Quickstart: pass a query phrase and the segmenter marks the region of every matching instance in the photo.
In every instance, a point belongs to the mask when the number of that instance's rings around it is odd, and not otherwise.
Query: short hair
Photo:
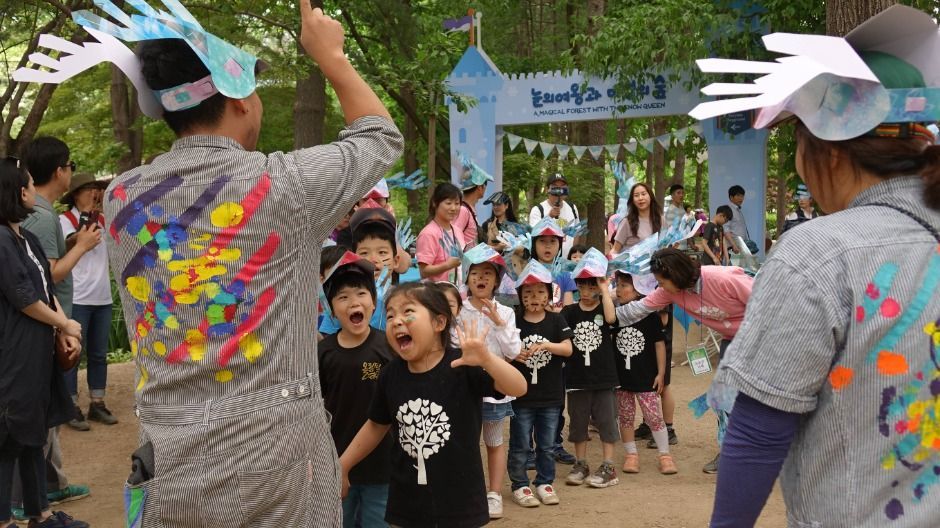
[[[700,264],[692,259],[683,252],[675,248],[665,248],[655,252],[650,260],[650,272],[671,281],[680,289],[688,289],[694,287],[701,275]]]
[[[43,186],[50,182],[55,172],[58,168],[66,166],[70,157],[70,148],[58,138],[46,136],[36,138],[26,146],[23,159],[26,169],[32,177],[36,186]]]
[[[432,282],[426,281],[405,283],[394,287],[390,290],[386,298],[386,310],[391,300],[399,296],[403,296],[425,307],[433,317],[441,316],[445,317],[445,326],[441,333],[441,344],[445,349],[452,347],[450,334],[452,325],[454,320],[450,305],[444,292],[444,288]]]
[[[744,195],[746,194],[745,190],[742,186],[738,185],[732,185],[728,190],[728,194],[729,198],[740,195]]]
[[[448,182],[437,184],[431,197],[429,206],[430,220],[433,220],[438,206],[444,201],[448,199],[453,199],[458,201],[458,202],[462,200],[462,192],[458,187]]]
[[[727,220],[732,220],[734,216],[733,211],[730,206],[726,205],[720,205],[716,210],[716,215],[721,214],[725,216]]]
[[[572,254],[579,253],[584,254],[589,250],[588,246],[581,244],[576,244],[571,247],[568,253],[567,257],[570,261]]]
[[[340,290],[345,287],[360,288],[366,289],[370,294],[374,305],[377,301],[377,294],[374,280],[372,274],[366,274],[360,269],[345,269],[351,266],[343,266],[328,279],[329,287],[324,288],[331,311],[333,308],[333,300]]]
[[[675,192],[677,190],[684,190],[684,185],[680,184],[674,184],[669,187],[668,193],[671,194]]]
[[[209,71],[185,41],[178,39],[156,39],[143,41],[137,48],[137,54],[141,64],[141,70],[147,84],[153,90],[164,90],[197,81],[209,75]],[[224,114],[227,97],[218,92],[194,107],[174,112],[164,111],[163,119],[178,136],[197,126],[212,126],[219,123]]]
[[[33,211],[22,202],[22,189],[29,187],[29,175],[23,168],[19,167],[16,159],[8,158],[0,161],[0,223],[8,225],[12,223],[18,223],[25,219]]]
[[[387,226],[380,222],[363,222],[353,233],[353,251],[355,252],[358,248],[359,243],[368,238],[376,238],[388,242],[391,246],[393,252],[396,250],[397,240],[395,232],[390,230]]]
[[[535,283],[525,284],[519,286],[516,290],[517,296],[519,301],[515,308],[517,319],[525,316],[526,309],[523,302],[522,290],[525,286],[532,285],[543,285],[546,290],[549,304],[551,304],[553,293],[553,283],[548,283],[539,282]]]
[[[576,278],[574,281],[577,287],[583,285],[588,286],[597,285],[597,277],[588,277],[586,278]]]
[[[321,251],[320,266],[320,270],[321,274],[325,274],[329,269],[336,265],[345,253],[347,249],[345,247],[336,245],[323,248]]]

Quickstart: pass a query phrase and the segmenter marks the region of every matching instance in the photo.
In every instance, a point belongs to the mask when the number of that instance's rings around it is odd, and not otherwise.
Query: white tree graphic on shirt
[[[645,348],[645,337],[640,331],[632,327],[624,327],[618,332],[616,340],[616,345],[620,353],[624,356],[625,367],[628,371],[631,367],[631,358],[641,354]]]
[[[573,343],[576,348],[584,353],[584,366],[590,366],[590,354],[594,351],[598,349],[602,341],[602,334],[600,325],[591,321],[582,321],[577,324],[573,331]]]
[[[531,385],[538,384],[538,370],[548,364],[551,359],[551,353],[545,350],[541,350],[534,353],[525,361],[525,365],[531,369]],[[542,336],[537,334],[533,334],[526,337],[521,341],[524,348],[528,348],[536,344],[542,343],[548,341]]]
[[[399,442],[403,450],[411,457],[417,459],[418,485],[427,485],[427,477],[425,465],[426,459],[440,450],[450,438],[450,427],[449,418],[442,406],[428,400],[419,398],[407,402],[400,406],[396,415],[399,426]]]

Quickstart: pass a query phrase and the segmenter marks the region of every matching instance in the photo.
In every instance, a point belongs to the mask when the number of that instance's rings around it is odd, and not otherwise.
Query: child
[[[575,263],[579,262],[582,257],[588,250],[588,246],[580,244],[576,244],[571,247],[568,254],[567,259]]]
[[[429,212],[432,220],[420,232],[416,240],[417,247],[416,256],[421,277],[437,281],[448,281],[456,284],[460,283],[459,269],[461,261],[459,255],[464,245],[462,234],[453,228],[452,223],[456,218],[461,207],[461,192],[457,187],[449,183],[443,183],[436,186],[430,201]]]
[[[616,313],[606,276],[608,261],[597,249],[591,248],[572,273],[581,296],[580,302],[563,308],[562,314],[573,330],[574,351],[567,363],[566,385],[570,420],[569,440],[575,444],[576,461],[565,482],[571,485],[579,485],[586,481],[592,487],[605,488],[619,483],[613,461],[615,444],[619,438],[616,421],[616,397],[614,390],[618,384],[610,326],[616,322]],[[603,446],[603,462],[591,477],[586,457],[589,420],[597,427]]]
[[[565,234],[552,217],[547,217],[539,221],[533,228],[531,233],[532,241],[532,253],[535,260],[550,269],[561,252]],[[556,274],[553,286],[553,293],[549,310],[559,312],[563,306],[574,304],[573,293],[576,287],[569,273],[563,272]]]
[[[666,353],[662,323],[658,313],[653,313],[634,325],[623,326],[617,330],[615,344],[621,357],[617,357],[616,365],[620,384],[617,394],[619,405],[619,419],[621,436],[626,452],[622,469],[626,473],[639,473],[638,453],[634,436],[634,423],[637,401],[642,411],[644,421],[650,428],[659,452],[659,470],[663,475],[675,474],[677,470],[669,451],[668,434],[661,407],[660,396],[665,387]],[[616,276],[616,294],[618,303],[624,304],[642,298],[634,287],[631,275],[617,271]]]
[[[344,451],[367,419],[370,399],[376,388],[380,369],[392,359],[384,334],[367,324],[375,308],[376,292],[373,277],[373,265],[348,251],[342,258],[329,272],[323,286],[334,317],[339,321],[340,329],[337,334],[326,337],[319,345],[318,350],[320,382],[325,408],[332,415],[331,432],[338,453]],[[343,502],[343,528],[352,528],[359,517],[363,528],[385,526],[384,515],[388,493],[390,458],[393,447],[391,436],[387,435],[381,440],[381,445],[350,473],[350,492]]]
[[[538,262],[531,262],[520,275],[516,283],[521,304],[516,316],[516,323],[520,330],[523,349],[513,364],[526,377],[528,384],[526,395],[512,402],[514,416],[511,420],[510,431],[509,475],[512,482],[513,500],[522,507],[535,507],[542,503],[548,505],[559,504],[559,499],[552,486],[555,478],[555,463],[553,455],[559,415],[563,408],[565,392],[562,370],[564,358],[572,355],[571,329],[560,314],[546,311],[551,293],[552,278],[550,272]],[[536,470],[535,495],[530,488],[527,467],[533,428],[535,432]]]
[[[471,323],[458,332],[460,349],[450,343],[451,312],[440,288],[432,284],[414,282],[397,286],[388,295],[386,337],[397,357],[382,370],[370,408],[369,419],[340,458],[345,495],[349,471],[378,446],[390,429],[399,446],[393,449],[391,479],[385,519],[391,524],[405,526],[477,527],[487,524],[489,519],[479,442],[482,426],[480,398],[498,393],[520,397],[526,390],[525,379],[516,369],[487,350],[486,331]]]
[[[495,290],[505,272],[505,263],[502,257],[487,244],[481,243],[465,253],[463,257],[463,268],[466,272],[468,298],[463,303],[460,318],[462,324],[474,323],[478,328],[489,328],[486,340],[489,351],[496,356],[510,362],[519,355],[522,345],[515,322],[515,316],[512,309],[493,301]],[[503,425],[505,417],[513,417],[512,397],[483,397],[483,437],[487,452],[488,484],[487,496],[490,518],[501,518],[503,509],[500,489],[507,470],[507,454],[503,439]]]
[[[445,281],[440,281],[434,284],[440,287],[446,298],[450,307],[455,322],[458,319],[462,306],[463,301],[458,288],[452,283]]]
[[[728,251],[725,241],[724,230],[723,226],[733,218],[733,213],[729,205],[723,205],[718,207],[715,215],[711,222],[707,223],[703,228],[702,240],[699,247],[706,255],[707,258],[701,263],[704,265],[722,265],[728,263]]]
[[[320,284],[322,285],[325,280],[325,272],[334,267],[339,260],[347,251],[344,247],[335,245],[326,247],[321,250],[319,273]],[[331,319],[329,304],[321,285],[319,292],[318,307],[318,319],[317,323],[318,335],[318,340],[322,340],[324,335],[323,330],[328,328],[324,326],[324,321]],[[335,321],[329,321],[329,328],[334,330],[330,333],[335,333]]]

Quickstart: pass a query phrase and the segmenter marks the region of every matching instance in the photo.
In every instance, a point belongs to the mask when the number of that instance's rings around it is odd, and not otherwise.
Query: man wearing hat
[[[546,185],[547,199],[533,207],[528,218],[530,226],[534,226],[544,217],[548,216],[554,218],[559,226],[563,228],[573,222],[579,220],[579,214],[576,206],[568,203],[566,199],[570,194],[568,185],[564,176],[558,172],[548,178]],[[562,248],[562,256],[566,257],[574,243],[574,239],[569,237],[564,242]]]
[[[106,244],[100,244],[81,257],[72,271],[73,287],[73,318],[83,326],[83,350],[87,355],[87,380],[90,400],[87,419],[112,426],[118,422],[105,405],[104,400],[107,383],[107,354],[112,315],[112,300]],[[67,246],[74,243],[78,232],[87,226],[99,230],[104,228],[104,217],[100,214],[103,191],[109,182],[97,181],[91,173],[78,173],[73,176],[68,193],[59,201],[71,208],[59,216],[60,225],[65,236]],[[68,426],[86,432],[90,427],[79,407],[77,367],[65,374],[66,383],[76,408],[75,416]]]
[[[813,206],[813,198],[805,184],[799,183],[793,197],[796,199],[798,206],[795,211],[788,214],[785,220],[781,235],[796,226],[810,220],[818,217],[818,213]]]

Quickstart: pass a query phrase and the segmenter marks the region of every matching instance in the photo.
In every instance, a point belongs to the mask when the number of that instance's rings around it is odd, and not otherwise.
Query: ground
[[[505,517],[490,524],[494,527],[550,528],[598,526],[603,527],[661,527],[665,528],[706,527],[712,507],[715,476],[702,473],[701,468],[715,453],[715,420],[711,415],[695,420],[684,403],[705,391],[711,375],[694,377],[687,367],[677,367],[673,374],[673,385],[679,400],[675,423],[680,443],[672,448],[680,473],[663,477],[656,471],[655,452],[641,444],[641,473],[634,475],[620,475],[621,485],[606,489],[565,486],[564,479],[570,466],[558,465],[556,488],[561,500],[561,505],[524,509],[512,504],[508,478],[503,489]],[[93,423],[91,432],[77,432],[63,426],[61,434],[66,474],[75,482],[89,485],[93,494],[85,499],[59,506],[75,518],[87,521],[95,528],[122,528],[123,502],[122,485],[130,471],[130,455],[137,444],[137,426],[133,411],[134,366],[130,363],[110,366],[108,405],[120,420],[120,424],[110,427]],[[778,527],[786,525],[782,499],[776,490],[764,511],[758,527]],[[594,466],[600,459],[600,443],[596,436],[589,444],[588,459]],[[84,371],[79,379],[84,383]]]

